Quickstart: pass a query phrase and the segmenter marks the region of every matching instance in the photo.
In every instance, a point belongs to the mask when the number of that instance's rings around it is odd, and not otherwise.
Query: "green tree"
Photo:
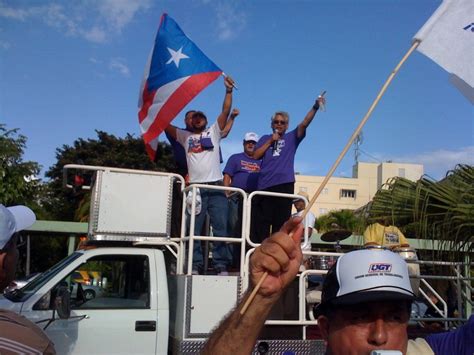
[[[467,165],[459,165],[452,171],[448,172],[447,177],[440,181],[435,181],[426,176],[417,181],[413,182],[403,178],[395,178],[388,182],[386,186],[377,192],[368,210],[370,220],[381,218],[390,218],[396,225],[404,228],[410,237],[440,240],[445,244],[443,249],[454,251],[474,251],[474,167]]]
[[[40,171],[40,165],[35,162],[22,160],[26,147],[27,137],[18,133],[19,129],[7,129],[5,125],[0,123],[0,203],[8,206],[20,204],[25,205],[33,209],[38,219],[43,219],[48,216],[48,212],[43,208],[42,204],[45,199],[47,200],[48,189],[37,177]],[[66,244],[64,241],[64,237],[61,239],[24,231],[22,236],[31,235],[31,272],[44,271],[60,259],[66,254]],[[26,252],[26,244],[19,244],[19,261],[17,271],[17,277],[24,276],[25,272]]]
[[[30,161],[24,161],[23,156],[26,145],[27,139],[24,135],[18,134],[18,129],[7,129],[5,124],[0,124],[0,202],[5,205],[25,204],[30,205],[37,205],[37,200],[41,187],[41,183],[37,176],[40,171],[40,167],[38,163]]]
[[[324,233],[333,229],[332,225],[337,224],[339,228],[351,231],[356,234],[360,234],[363,232],[365,225],[363,219],[358,216],[351,210],[335,210],[323,215],[318,218],[315,224],[316,228],[320,233]]]
[[[63,188],[63,166],[67,164],[80,164],[144,170],[165,171],[171,172],[175,171],[174,161],[171,148],[168,144],[160,142],[157,148],[157,160],[153,163],[147,156],[143,140],[128,133],[123,139],[102,131],[96,131],[98,139],[88,139],[78,138],[71,146],[64,145],[56,150],[57,162],[46,172],[46,176],[50,178],[48,209],[52,211],[55,219],[70,221],[74,220],[79,221],[87,219],[89,199],[84,190],[72,190]],[[80,176],[87,183],[91,182],[92,176]]]

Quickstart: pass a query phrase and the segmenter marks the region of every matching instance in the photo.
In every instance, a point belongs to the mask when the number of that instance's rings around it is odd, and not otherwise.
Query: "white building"
[[[370,163],[358,162],[353,167],[353,174],[352,178],[331,177],[327,184],[313,206],[311,210],[317,217],[327,213],[332,210],[349,209],[354,210],[365,205],[370,201],[383,184],[393,177],[403,177],[410,180],[415,181],[419,180],[423,174],[423,165],[419,164],[395,163],[391,162],[379,163]],[[311,198],[324,180],[324,176],[296,175],[295,192],[302,191],[306,191]]]

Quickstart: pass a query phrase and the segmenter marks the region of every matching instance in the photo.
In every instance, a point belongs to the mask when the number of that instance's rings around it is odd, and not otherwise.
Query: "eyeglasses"
[[[243,143],[247,144],[251,144],[255,145],[257,143],[254,141],[246,141]]]
[[[279,125],[286,125],[287,123],[286,121],[280,120],[274,120],[273,119],[272,124]]]

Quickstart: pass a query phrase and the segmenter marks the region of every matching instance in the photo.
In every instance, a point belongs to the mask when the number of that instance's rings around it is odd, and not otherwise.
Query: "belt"
[[[223,180],[216,180],[218,181],[208,182],[202,182],[199,184],[214,185],[223,185]]]

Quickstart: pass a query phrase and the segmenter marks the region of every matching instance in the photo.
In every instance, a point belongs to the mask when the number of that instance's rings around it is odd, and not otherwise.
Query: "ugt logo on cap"
[[[372,263],[374,264],[370,264],[368,272],[370,273],[379,272],[390,272],[392,267],[392,264],[384,263]]]

